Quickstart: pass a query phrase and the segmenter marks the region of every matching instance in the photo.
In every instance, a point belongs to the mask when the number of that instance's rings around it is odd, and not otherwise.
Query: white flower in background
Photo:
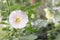
[[[35,15],[33,14],[32,13],[31,18],[35,18]]]
[[[17,11],[12,11],[9,17],[9,21],[12,26],[12,27],[17,28],[24,28],[26,25],[28,21],[28,17],[26,13],[20,10],[15,10]]]
[[[3,3],[7,3],[7,0],[3,0]]]
[[[53,10],[60,10],[60,7],[53,7]]]
[[[54,19],[54,14],[48,9],[50,8],[45,8],[44,10],[46,13],[46,18],[49,19],[47,20]]]

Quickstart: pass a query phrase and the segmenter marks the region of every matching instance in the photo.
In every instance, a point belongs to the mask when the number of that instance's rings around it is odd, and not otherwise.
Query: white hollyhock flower
[[[20,10],[15,10],[17,11],[12,11],[9,17],[9,21],[12,26],[12,27],[17,28],[24,28],[26,25],[28,21],[28,17],[26,13]]]

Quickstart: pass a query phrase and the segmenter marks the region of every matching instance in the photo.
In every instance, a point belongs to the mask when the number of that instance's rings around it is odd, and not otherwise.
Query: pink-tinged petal
[[[26,25],[28,21],[28,17],[26,13],[20,10],[15,10],[17,11],[12,11],[9,17],[9,21],[12,26],[12,27],[17,28],[24,28]],[[21,19],[18,23],[15,21],[17,17],[20,19]]]

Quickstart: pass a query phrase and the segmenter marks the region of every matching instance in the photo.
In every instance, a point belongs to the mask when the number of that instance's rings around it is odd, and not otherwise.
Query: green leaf
[[[20,37],[21,40],[33,40],[37,38],[37,36],[33,34],[31,35],[29,35]]]
[[[55,40],[60,40],[60,34],[57,35]]]
[[[0,40],[4,38],[5,38],[8,33],[5,31],[4,32],[0,26]]]

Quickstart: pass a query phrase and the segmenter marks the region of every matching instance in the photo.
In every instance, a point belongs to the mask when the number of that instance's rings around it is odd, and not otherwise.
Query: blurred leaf
[[[13,5],[11,6],[10,7],[10,11],[16,10],[20,8],[20,6],[18,5]]]
[[[29,35],[20,37],[21,40],[33,40],[37,38],[37,36],[33,34],[31,35]]]
[[[55,17],[56,21],[60,21],[60,12],[57,12],[56,10]]]
[[[57,35],[55,40],[60,40],[60,34]]]
[[[0,40],[4,38],[5,38],[8,33],[5,31],[4,32],[0,26]]]
[[[26,27],[26,31],[30,33],[35,33],[37,31],[32,27]]]

